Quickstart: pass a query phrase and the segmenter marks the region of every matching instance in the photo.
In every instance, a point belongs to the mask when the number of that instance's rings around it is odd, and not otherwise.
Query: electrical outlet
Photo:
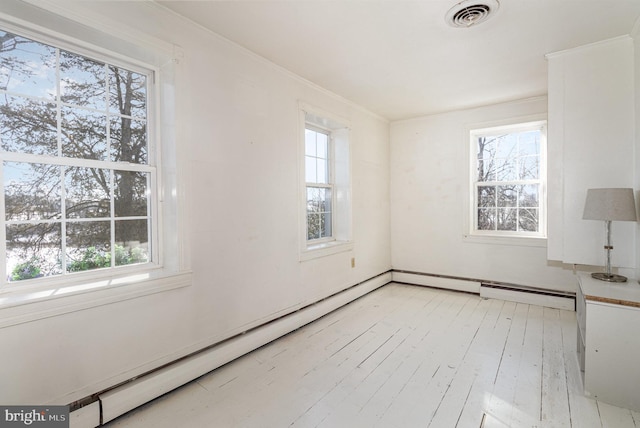
[[[354,268],[355,268],[355,258],[353,258],[355,257],[351,258],[351,267]]]

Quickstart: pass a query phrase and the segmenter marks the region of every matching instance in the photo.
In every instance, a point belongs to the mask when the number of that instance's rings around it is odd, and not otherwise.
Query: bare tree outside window
[[[151,180],[155,170],[149,163],[147,123],[148,97],[148,75],[94,59],[0,30],[0,150],[4,199],[5,269],[8,281],[13,281],[150,262]]]

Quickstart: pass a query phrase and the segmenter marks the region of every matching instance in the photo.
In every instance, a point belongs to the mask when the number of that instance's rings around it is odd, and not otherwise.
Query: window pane
[[[146,103],[147,99],[146,76],[135,72],[113,66],[109,66],[110,110],[125,115],[140,118],[147,118]]]
[[[518,195],[517,192],[517,186],[511,185],[507,186],[497,186],[497,207],[513,207],[517,206]]]
[[[539,185],[524,185],[519,187],[519,207],[539,207]]]
[[[106,160],[107,139],[106,136],[107,127],[105,114],[94,113],[87,110],[68,108],[70,107],[62,107],[62,150],[63,156],[75,158],[103,160]]]
[[[104,111],[106,108],[106,84],[105,65],[79,55],[64,51],[60,51],[60,80],[61,100],[66,103],[72,104],[78,106],[88,107]]]
[[[499,135],[495,137],[497,140],[496,157],[503,158],[511,158],[517,156],[517,151],[518,143],[517,134],[506,134],[504,135]]]
[[[329,139],[327,134],[310,129],[305,129],[305,178],[308,183],[330,184],[329,163]]]
[[[307,187],[307,239],[315,239],[332,236],[331,212],[332,208],[331,202],[332,200],[332,193],[330,188]]]
[[[307,217],[307,239],[314,239],[327,238],[332,236],[331,213],[321,213],[317,214],[309,214]]]
[[[7,258],[6,262],[8,279],[12,281],[16,281],[60,274],[61,270],[60,264],[61,256],[61,225],[57,222],[52,223],[20,224],[6,225],[6,240]]]
[[[0,89],[36,97],[46,98],[52,100],[56,99],[56,49],[47,45],[5,32],[0,30]]]
[[[497,210],[497,230],[508,231],[517,231],[517,209],[507,208],[501,208]]]
[[[492,187],[486,186],[478,186],[478,207],[496,207],[495,191],[495,187],[491,186]]]
[[[320,212],[319,205],[319,189],[312,187],[307,187],[307,212]]]
[[[495,181],[512,181],[517,178],[516,167],[517,158],[496,158],[496,176]]]
[[[496,212],[495,208],[479,208],[478,211],[478,222],[477,226],[478,230],[495,230],[496,216]]]
[[[67,223],[67,228],[66,239],[67,243],[66,252],[67,272],[76,272],[111,267],[110,222],[106,221],[95,221],[91,222],[71,222]]]
[[[49,155],[53,156],[57,155],[57,116],[55,104],[42,102],[24,98],[4,95],[0,100],[0,136],[3,150],[30,154]]]
[[[316,133],[317,149],[317,157],[327,159],[328,157],[328,138],[327,134],[319,133],[320,132]]]
[[[484,159],[479,159],[477,166],[477,181],[481,182],[494,181],[496,180],[496,167],[494,158],[486,158]]]
[[[327,188],[307,187],[307,207],[309,212],[326,212],[331,211],[331,189]]]
[[[525,156],[538,155],[540,152],[540,131],[532,131],[524,132],[519,134],[519,156]]]
[[[477,148],[478,152],[477,157],[478,161],[477,166],[477,180],[481,182],[488,181],[495,181],[495,164],[494,160],[496,145],[495,138],[479,137],[477,139]]]
[[[60,167],[50,165],[13,162],[3,162],[5,210],[5,219],[14,221],[37,220],[60,218],[61,210]]]
[[[519,175],[518,179],[525,180],[538,179],[540,174],[540,170],[539,165],[540,160],[539,156],[526,156],[519,159],[520,166]]]
[[[147,216],[149,203],[148,198],[149,193],[148,188],[149,174],[144,172],[122,171],[115,171],[115,187],[114,204],[116,217],[135,216]]]
[[[307,214],[307,240],[319,239],[321,235],[320,216],[319,214]]]
[[[305,154],[308,156],[313,156],[315,157],[317,153],[316,146],[316,134],[313,130],[305,129]]]
[[[477,158],[480,159],[485,159],[485,160],[493,158],[495,156],[496,148],[496,137],[488,137],[484,136],[482,137],[478,137],[477,140],[478,153]]]
[[[321,232],[320,232],[322,237],[331,237],[332,235],[332,224],[331,220],[332,216],[330,212],[326,212],[326,213],[321,214]]]
[[[115,222],[115,265],[117,266],[141,263],[145,263],[149,261],[148,234],[148,224],[147,220],[122,220]]]
[[[110,120],[110,130],[111,160],[117,162],[123,162],[139,164],[148,164],[148,156],[146,126],[146,122],[138,120],[134,120],[124,117],[112,117]]]
[[[110,171],[106,169],[75,167],[70,167],[66,170],[65,177],[66,200],[65,198],[66,218],[88,218],[105,217],[110,216],[111,211],[110,206],[110,196],[109,192],[110,182]]]
[[[309,183],[313,183],[317,182],[316,157],[306,157],[305,158],[305,180]]]
[[[538,232],[538,222],[539,210],[535,208],[528,208],[526,209],[519,209],[518,212],[519,219],[518,222],[518,230],[522,231],[533,232]]]
[[[320,189],[321,191],[321,201],[320,208],[321,206],[321,211],[326,212],[331,212],[332,208],[332,193],[331,189],[327,188],[323,188],[325,189]]]
[[[317,178],[315,182],[324,184],[328,184],[329,183],[328,176],[328,164],[327,160],[318,157],[317,162]]]
[[[332,217],[332,208],[331,204],[332,198],[331,193],[331,189],[325,189],[320,189],[321,200],[319,205],[321,213],[320,216],[320,233],[321,237],[332,237],[332,225],[331,221]]]

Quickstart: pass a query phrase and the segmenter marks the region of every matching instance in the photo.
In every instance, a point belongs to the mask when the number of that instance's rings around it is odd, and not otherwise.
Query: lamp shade
[[[629,188],[603,188],[599,189],[588,189],[586,201],[583,215],[583,219],[591,220],[620,221],[637,221],[636,209],[635,204],[633,189]]]

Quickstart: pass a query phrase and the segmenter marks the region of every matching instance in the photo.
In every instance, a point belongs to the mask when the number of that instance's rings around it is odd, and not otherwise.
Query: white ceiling
[[[547,94],[546,54],[632,33],[640,15],[640,0],[500,0],[500,9],[486,22],[464,29],[448,27],[444,18],[448,10],[461,0],[295,0],[163,1],[159,3],[310,81],[391,120],[406,118]]]

